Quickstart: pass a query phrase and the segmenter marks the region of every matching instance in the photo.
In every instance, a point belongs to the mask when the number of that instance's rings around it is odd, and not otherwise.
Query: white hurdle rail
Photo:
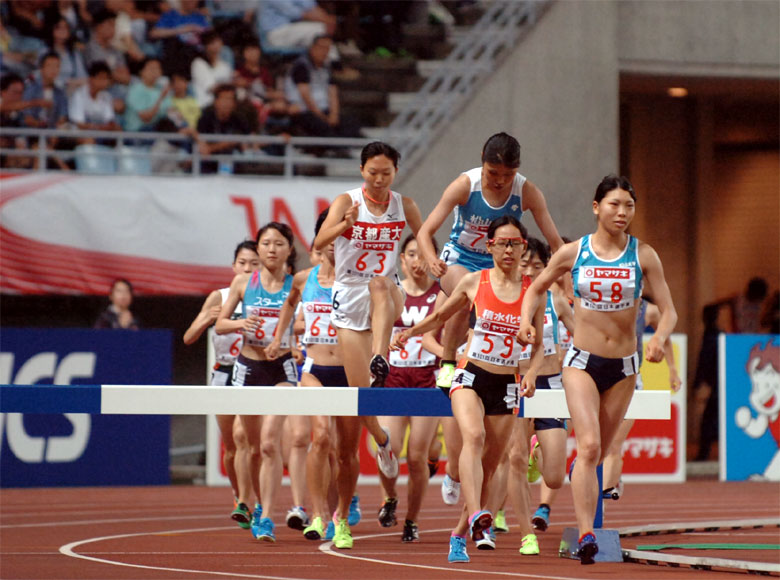
[[[40,414],[82,413],[95,414],[183,415],[234,414],[356,416],[452,416],[450,400],[437,388],[282,387],[228,387],[161,385],[11,385],[0,385],[0,412]],[[537,390],[533,397],[521,399],[517,414],[522,417],[549,418],[566,418],[570,416],[563,390]],[[659,390],[635,391],[626,415],[627,419],[670,419],[670,392]]]

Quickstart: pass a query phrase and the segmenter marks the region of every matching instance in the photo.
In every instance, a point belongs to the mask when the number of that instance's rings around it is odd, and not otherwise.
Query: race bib
[[[468,248],[472,251],[483,254],[487,254],[486,241],[487,239],[488,225],[480,225],[469,221],[465,221],[461,232],[458,238],[458,244]]]
[[[270,344],[274,337],[276,332],[279,319],[279,309],[254,306],[250,306],[247,310],[247,316],[258,316],[260,320],[258,321],[256,331],[249,333],[245,333],[245,337],[248,344],[252,346],[266,347]],[[289,328],[284,330],[280,345],[281,348],[290,348],[290,335]]]
[[[336,329],[330,323],[331,319],[332,305],[328,303],[319,303],[311,302],[304,305],[304,314],[305,330],[302,341],[305,344],[337,344],[337,334]]]
[[[580,268],[578,278],[578,289],[581,299],[581,304],[584,308],[600,311],[617,311],[631,308],[635,301],[634,295],[636,287],[636,270],[632,267],[585,266]]]
[[[397,367],[422,367],[431,366],[435,364],[436,359],[435,355],[426,350],[422,346],[422,336],[414,336],[409,338],[401,351],[390,351],[390,355],[389,364]]]

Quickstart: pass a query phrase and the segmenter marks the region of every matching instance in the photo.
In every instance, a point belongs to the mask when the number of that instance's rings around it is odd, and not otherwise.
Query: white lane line
[[[306,580],[301,577],[259,575],[243,573],[236,573],[154,566],[118,562],[77,553],[73,551],[80,546],[92,543],[103,541],[161,534],[176,534],[218,531],[223,531],[232,527],[216,527],[212,528],[204,528],[173,530],[165,532],[147,532],[115,535],[111,536],[96,537],[69,543],[60,547],[59,552],[63,555],[79,559],[117,566],[149,570],[166,571],[189,574],[204,574],[214,576],[220,576],[244,578],[252,578],[266,580]]]
[[[341,550],[335,551],[330,549],[334,542],[325,542],[319,546],[319,550],[325,554],[331,556],[392,566],[430,570],[444,571],[453,574],[461,575],[470,574],[502,576],[521,578],[529,578],[541,580],[580,580],[582,575],[568,576],[558,576],[534,574],[527,574],[511,572],[469,569],[452,564],[448,566],[437,566],[389,561],[381,559],[353,555]],[[379,533],[375,534],[354,537],[354,541],[397,535],[393,533]],[[435,530],[425,530],[428,533],[451,531],[449,527]],[[444,559],[444,552],[440,551],[436,554]]]

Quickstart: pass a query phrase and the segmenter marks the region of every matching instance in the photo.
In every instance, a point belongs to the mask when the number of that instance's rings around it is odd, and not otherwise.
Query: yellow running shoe
[[[539,443],[536,434],[534,434],[531,439],[531,451],[529,455],[527,477],[528,482],[533,483],[540,479],[541,473],[538,467],[538,462],[534,452],[539,445]]]
[[[508,533],[509,529],[507,524],[504,510],[499,510],[496,515],[493,526],[495,533]]]
[[[522,538],[521,546],[519,549],[519,553],[523,555],[539,555],[540,551],[538,541],[536,535],[532,534],[529,534]]]
[[[318,516],[314,518],[311,524],[303,530],[303,534],[307,539],[312,540],[322,540],[325,536],[325,528],[321,517]]]
[[[436,386],[448,393],[451,387],[455,371],[455,364],[448,362],[442,362],[437,377]]]
[[[340,519],[337,525],[333,541],[334,546],[339,549],[351,549],[353,546],[353,540],[347,519]]]

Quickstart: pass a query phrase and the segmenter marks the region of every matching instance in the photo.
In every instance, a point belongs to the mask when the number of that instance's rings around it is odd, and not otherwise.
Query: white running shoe
[[[442,499],[446,505],[454,505],[458,503],[460,492],[461,484],[453,479],[446,473],[441,486]]]
[[[399,472],[399,467],[397,459],[392,450],[390,443],[390,437],[389,432],[385,429],[383,429],[387,437],[387,442],[383,445],[377,444],[377,452],[376,457],[379,469],[386,477],[392,479],[397,477]]]

